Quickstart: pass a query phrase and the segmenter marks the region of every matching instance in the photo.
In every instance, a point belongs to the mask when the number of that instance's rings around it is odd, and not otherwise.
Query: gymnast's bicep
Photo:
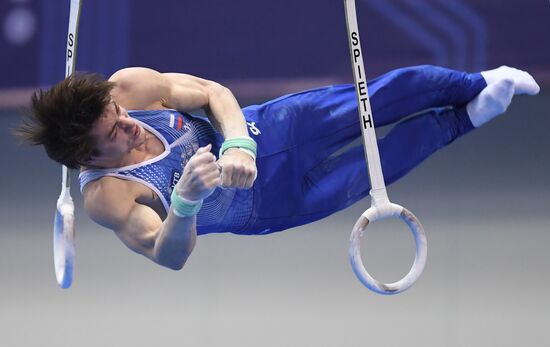
[[[136,202],[129,212],[128,216],[123,223],[120,224],[113,230],[117,236],[128,248],[137,253],[143,255],[156,262],[155,251],[155,245],[162,224],[162,220],[156,212],[148,206],[137,203]]]
[[[140,67],[132,67],[119,70],[108,79],[116,84],[111,94],[114,100],[127,109],[154,109],[171,108],[176,109],[182,112],[187,112],[202,109],[208,105],[208,97],[213,86],[218,85],[211,81],[199,78],[191,75],[179,73],[161,73],[151,69]]]

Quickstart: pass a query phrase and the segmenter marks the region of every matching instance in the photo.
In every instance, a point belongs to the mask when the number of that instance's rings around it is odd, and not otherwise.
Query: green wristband
[[[176,193],[176,189],[174,188],[171,195],[171,206],[173,211],[175,215],[181,218],[191,217],[197,214],[201,208],[204,200],[194,201],[190,201],[185,199],[181,197]]]
[[[220,156],[224,154],[225,151],[231,148],[239,148],[244,149],[251,152],[248,154],[253,154],[253,158],[255,159],[257,154],[257,145],[255,141],[251,138],[247,136],[243,136],[225,140],[222,145],[220,149]]]

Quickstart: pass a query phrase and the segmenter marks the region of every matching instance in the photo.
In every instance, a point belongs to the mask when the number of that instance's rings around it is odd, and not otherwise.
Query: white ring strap
[[[424,229],[416,217],[409,211],[398,205],[391,203],[387,195],[378,147],[366,79],[366,72],[364,66],[356,14],[355,0],[344,0],[350,52],[358,104],[359,116],[371,186],[372,205],[357,221],[350,237],[350,244],[349,255],[353,270],[361,282],[368,288],[380,294],[396,294],[408,289],[419,277],[425,266],[427,254],[427,244]],[[361,259],[360,252],[359,239],[369,223],[386,218],[399,218],[407,224],[415,237],[416,247],[416,257],[411,269],[404,278],[394,283],[386,284],[380,282],[373,278],[366,270]]]

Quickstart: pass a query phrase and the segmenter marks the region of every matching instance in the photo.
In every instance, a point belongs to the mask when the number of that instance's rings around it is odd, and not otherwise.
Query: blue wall
[[[250,0],[218,1],[211,0],[191,1],[161,0],[154,1],[106,0],[84,0],[81,22],[77,69],[95,71],[108,75],[125,66],[147,66],[163,71],[185,72],[220,81],[268,78],[331,78],[337,80],[351,80],[342,0],[289,0],[267,1]],[[506,63],[538,72],[550,71],[550,2],[539,0],[511,1],[483,0],[357,0],[362,36],[370,77],[397,66],[430,63],[468,70],[477,70]],[[2,33],[0,40],[0,88],[52,84],[63,77],[65,46],[69,1],[33,0],[23,1],[3,0],[0,6]],[[16,43],[10,40],[6,23],[15,11],[23,11],[35,18],[35,33]],[[20,33],[30,25],[21,24],[22,16],[9,27]]]

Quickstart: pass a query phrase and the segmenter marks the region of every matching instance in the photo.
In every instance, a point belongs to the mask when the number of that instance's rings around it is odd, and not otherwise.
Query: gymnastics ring
[[[64,289],[71,287],[73,277],[73,268],[75,252],[74,214],[74,205],[68,189],[63,189],[57,201],[57,206],[54,223],[53,234],[53,248],[55,273],[57,281],[60,287]]]
[[[427,257],[427,241],[425,231],[417,217],[407,209],[399,205],[392,203],[380,207],[372,206],[363,213],[356,222],[350,237],[350,242],[349,255],[352,268],[358,279],[369,289],[379,294],[390,295],[401,293],[411,287],[420,276],[425,266]],[[361,257],[360,248],[360,239],[369,224],[378,220],[386,219],[389,218],[398,218],[407,224],[415,239],[416,247],[416,253],[414,262],[408,274],[399,281],[392,283],[383,283],[373,278],[364,267]]]

